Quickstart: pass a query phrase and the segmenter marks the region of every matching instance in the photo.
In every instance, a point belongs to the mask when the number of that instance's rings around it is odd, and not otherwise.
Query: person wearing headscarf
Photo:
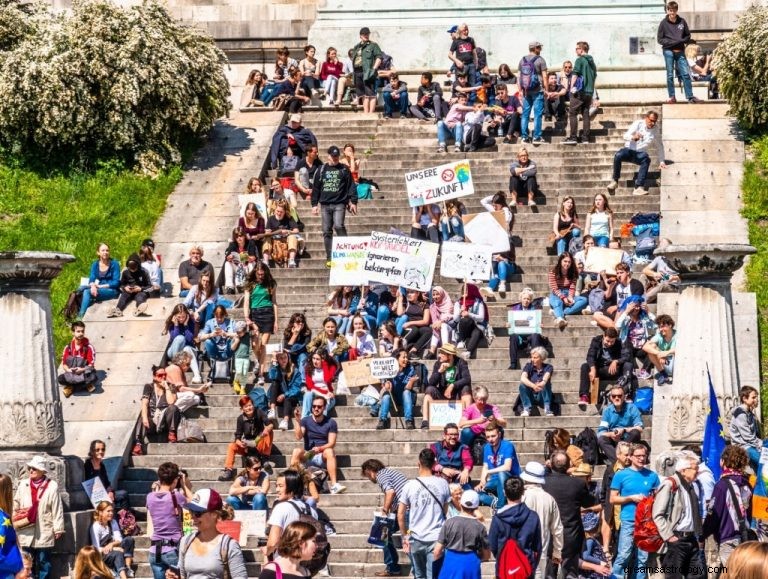
[[[424,358],[431,359],[436,358],[436,352],[438,347],[444,344],[451,343],[452,334],[455,328],[453,324],[454,312],[454,304],[447,292],[440,286],[434,286],[432,289],[432,302],[429,307],[432,324],[432,337],[429,351]]]
[[[475,284],[467,283],[465,292],[461,299],[454,303],[453,320],[457,330],[459,346],[466,349],[462,356],[466,359],[476,359],[476,349],[488,323],[488,311],[479,289]]]

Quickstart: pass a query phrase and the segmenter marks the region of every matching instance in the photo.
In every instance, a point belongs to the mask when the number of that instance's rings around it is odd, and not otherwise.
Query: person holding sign
[[[510,364],[508,369],[515,370],[519,368],[519,353],[521,349],[531,349],[543,346],[545,342],[543,336],[537,332],[525,335],[519,335],[515,333],[510,333],[509,352],[509,356]],[[509,307],[513,311],[526,311],[541,310],[541,305],[534,305],[534,291],[530,288],[524,288],[519,295],[520,302]]]
[[[429,405],[434,400],[455,400],[460,399],[465,407],[471,403],[471,377],[467,362],[458,356],[458,352],[455,346],[451,344],[445,344],[438,351],[438,358],[429,377],[423,403],[423,418],[420,429],[429,429]]]
[[[391,355],[397,359],[398,365],[398,372],[393,378],[383,381],[380,393],[380,400],[379,421],[375,429],[380,430],[390,428],[390,408],[393,402],[402,409],[405,420],[406,430],[415,430],[415,424],[413,411],[416,401],[416,394],[413,389],[418,381],[418,377],[413,366],[409,362],[408,353],[404,350],[395,350]]]

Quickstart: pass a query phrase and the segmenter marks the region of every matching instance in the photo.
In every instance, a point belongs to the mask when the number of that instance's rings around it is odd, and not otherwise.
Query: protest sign
[[[424,291],[431,289],[437,255],[439,248],[439,244],[412,238],[407,236],[396,235],[373,231],[370,237],[364,270],[368,280]]]
[[[364,358],[358,360],[345,362],[341,363],[347,387],[355,387],[367,385],[374,383],[378,383],[378,380],[371,375],[370,366],[371,358]]]
[[[252,194],[238,195],[238,200],[240,211],[240,216],[245,218],[245,209],[248,203],[252,202],[255,203],[261,214],[266,221],[267,212],[266,203],[266,198],[264,193]]]
[[[369,236],[334,237],[332,244],[332,253],[329,280],[329,286],[360,286],[367,284],[367,278],[364,272]]]
[[[370,360],[370,373],[374,378],[381,379],[388,379],[397,375],[399,367],[397,359],[390,357],[386,357],[384,358],[374,358]]]
[[[535,333],[541,333],[542,310],[508,310],[508,333],[511,335],[529,335]]]
[[[216,524],[216,530],[223,535],[228,535],[242,547],[244,547],[247,543],[247,536],[245,533],[245,528],[242,522],[235,520],[219,520]]]
[[[236,510],[234,513],[234,520],[240,522],[244,531],[240,537],[249,536],[266,537],[266,511],[258,510]]]
[[[469,160],[462,160],[431,168],[405,173],[407,193],[410,206],[414,207],[432,203],[438,203],[450,199],[472,195],[474,190]]]
[[[449,278],[481,280],[490,280],[492,272],[492,250],[490,246],[467,243],[451,242],[442,244],[440,272],[442,277]]]
[[[94,509],[100,502],[105,501],[112,502],[107,491],[99,477],[94,477],[94,478],[86,480],[81,483]]]
[[[462,216],[464,226],[465,238],[469,241],[475,244],[491,246],[490,247],[494,253],[499,253],[509,251],[510,247],[508,229],[503,211],[494,211],[475,214],[470,214]]]
[[[599,247],[591,247],[586,254],[584,262],[584,272],[599,273],[604,271],[609,275],[616,275],[615,266],[621,262],[623,251],[620,249],[611,249]]]
[[[443,430],[446,424],[453,423],[458,424],[462,417],[463,409],[461,401],[432,401],[429,406],[430,410],[429,415],[429,430]]]
[[[752,517],[764,523],[768,520],[768,438],[763,443],[761,451],[754,492],[752,499]]]

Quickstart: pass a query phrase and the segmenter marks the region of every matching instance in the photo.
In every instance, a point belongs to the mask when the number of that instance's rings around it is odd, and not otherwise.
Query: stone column
[[[66,489],[66,470],[64,461],[60,454],[65,439],[61,404],[56,378],[56,368],[51,329],[52,317],[50,294],[50,282],[59,275],[63,266],[75,259],[71,255],[48,252],[1,252],[0,257],[0,319],[3,327],[0,333],[0,354],[4,363],[0,375],[0,471],[7,473],[16,481],[27,476],[26,463],[33,454],[46,456],[50,477],[58,482],[60,490]]]
[[[742,266],[744,257],[755,252],[754,248],[745,244],[692,244],[688,245],[671,245],[656,251],[667,259],[680,274],[682,281],[678,302],[678,325],[673,384],[657,387],[654,393],[652,451],[659,459],[659,472],[665,470],[661,464],[669,455],[670,451],[689,443],[702,444],[706,419],[709,412],[709,384],[707,374],[707,367],[719,402],[725,430],[731,409],[738,404],[739,378],[737,369],[738,355],[735,345],[731,292],[731,278],[734,272]]]

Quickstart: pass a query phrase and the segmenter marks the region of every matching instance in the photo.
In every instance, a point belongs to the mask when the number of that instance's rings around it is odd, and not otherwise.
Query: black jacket
[[[313,184],[311,200],[312,207],[322,204],[357,204],[357,188],[350,171],[348,167],[339,163],[335,165],[324,164],[321,168],[317,170]]]
[[[553,472],[545,478],[544,490],[554,498],[558,506],[563,526],[563,545],[562,554],[565,559],[581,551],[584,535],[584,531],[581,519],[581,508],[593,507],[594,501],[585,482],[581,479],[557,472]]]
[[[602,352],[604,348],[602,334],[594,337],[591,341],[586,358],[587,364],[591,367],[603,367],[603,362]],[[621,342],[617,339],[614,343],[608,350],[611,360],[617,360],[620,365],[630,361],[632,358],[632,349],[629,340]]]
[[[471,377],[467,362],[462,358],[456,357],[454,363],[456,370],[453,395],[457,396],[465,386],[471,386]],[[441,363],[438,359],[433,366],[433,370],[428,379],[428,385],[437,387],[440,392],[444,392],[448,385],[445,379],[445,373],[440,374],[439,370]]]
[[[152,288],[152,283],[146,271],[141,265],[140,259],[137,254],[131,254],[126,263],[126,266],[132,261],[136,263],[137,267],[136,271],[131,271],[127,266],[122,272],[120,282],[120,290],[122,291],[129,286],[139,286],[142,291],[149,292]]]
[[[675,23],[670,22],[667,16],[660,22],[657,33],[657,41],[665,50],[684,50],[686,45],[691,42],[691,35],[686,21],[678,15]]]
[[[285,154],[289,145],[289,140],[288,136],[292,135],[295,140],[296,146],[302,151],[301,157],[305,156],[307,148],[311,145],[317,145],[317,139],[313,132],[308,128],[301,126],[297,129],[293,129],[288,125],[284,125],[277,130],[272,140],[270,152],[270,164],[273,169],[277,169],[279,161]]]

